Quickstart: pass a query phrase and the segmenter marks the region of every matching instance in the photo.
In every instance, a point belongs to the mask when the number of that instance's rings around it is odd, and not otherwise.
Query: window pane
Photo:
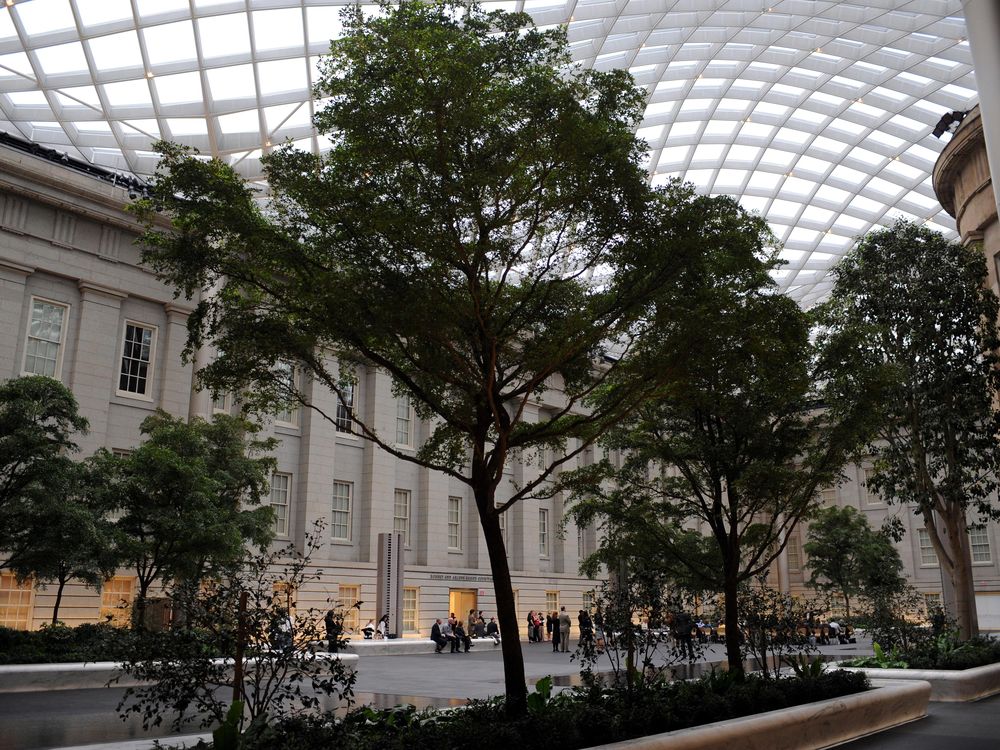
[[[146,395],[148,390],[148,374],[150,362],[153,336],[153,329],[147,328],[133,324],[126,324],[118,390],[124,392]]]
[[[360,621],[359,610],[351,606],[360,600],[360,587],[357,585],[340,584],[339,589],[339,594],[338,605],[345,609],[344,625],[345,631],[350,633],[357,632],[360,626]]]
[[[418,631],[418,592],[417,588],[409,587],[405,587],[403,591],[402,618],[403,622],[402,625],[404,632],[414,632]]]
[[[28,630],[31,624],[31,606],[32,584],[29,580],[22,584],[18,584],[14,575],[9,573],[0,573],[0,626],[22,630]]]
[[[409,522],[410,492],[406,490],[400,490],[396,489],[394,495],[394,506],[393,531],[402,534],[404,547],[409,547],[410,543],[409,534]]]
[[[102,621],[106,621],[117,627],[129,627],[131,622],[131,612],[134,595],[133,591],[134,577],[115,576],[103,584],[101,591],[101,600],[100,617]]]
[[[461,522],[462,498],[453,496],[448,498],[448,547],[451,549],[461,549]]]
[[[341,388],[342,392],[337,404],[337,412],[335,420],[336,429],[342,432],[353,433],[353,412],[355,405],[355,396],[356,384],[350,383]]]
[[[35,299],[32,302],[32,309],[25,352],[24,373],[57,377],[58,356],[63,334],[66,307]]]
[[[986,528],[978,528],[969,531],[972,556],[972,562],[991,562],[991,552],[988,533]]]
[[[920,556],[920,564],[923,566],[938,566],[938,560],[927,529],[918,529],[918,537]]]
[[[287,536],[288,533],[290,474],[276,473],[272,475],[271,485],[270,502],[275,514],[275,534],[279,536]]]
[[[547,557],[549,553],[548,548],[548,509],[539,509],[539,524],[538,528],[539,538],[539,554],[543,557]]]
[[[352,484],[344,482],[334,482],[331,521],[331,538],[346,541],[350,540],[351,514],[351,500]]]
[[[405,395],[397,398],[396,433],[396,444],[408,446],[411,445],[411,416],[412,414],[410,400],[409,396]]]

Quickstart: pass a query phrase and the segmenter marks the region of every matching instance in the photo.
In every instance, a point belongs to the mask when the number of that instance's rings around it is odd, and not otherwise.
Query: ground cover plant
[[[952,631],[920,640],[904,651],[896,647],[887,654],[878,643],[874,644],[875,656],[855,659],[845,663],[849,666],[868,668],[896,668],[954,670],[962,670],[983,666],[1000,662],[1000,640],[987,636],[978,636],[961,642]]]
[[[502,697],[469,703],[466,708],[448,711],[418,710],[406,706],[388,710],[357,709],[340,719],[331,714],[316,717],[287,719],[246,738],[244,747],[305,750],[334,747],[349,747],[353,750],[405,750],[434,747],[497,750],[526,746],[558,750],[584,748],[852,694],[869,688],[864,673],[833,671],[804,677],[772,679],[751,675],[741,680],[727,672],[717,672],[693,682],[652,680],[640,691],[595,685],[550,695],[550,685],[543,680],[529,697],[527,717],[515,719],[507,715]]]
[[[134,651],[138,639],[143,637],[156,639],[159,634],[148,634],[138,635],[131,631],[106,624],[85,624],[75,627],[68,627],[59,623],[33,631],[26,631],[0,627],[0,664],[66,663],[75,662],[120,661]]]

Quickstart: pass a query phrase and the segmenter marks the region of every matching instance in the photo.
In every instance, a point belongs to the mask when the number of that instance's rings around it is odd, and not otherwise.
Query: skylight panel
[[[826,224],[834,217],[834,212],[826,209],[811,205],[807,205],[803,210],[800,219],[822,224]]]
[[[190,6],[189,0],[135,0],[138,12],[140,17],[144,18],[182,10],[188,10]]]
[[[56,100],[61,106],[71,108],[75,107],[79,108],[84,107],[98,109],[101,105],[95,86],[82,86],[78,87],[63,88],[55,91]]]
[[[839,107],[843,105],[845,101],[842,97],[835,96],[819,91],[815,91],[810,95],[809,99],[820,103],[836,107]]]
[[[203,118],[169,118],[166,122],[173,137],[186,136],[207,135],[207,124]]]
[[[829,204],[839,206],[845,206],[851,195],[848,191],[825,184],[820,184],[817,190],[813,197],[813,201],[821,200]]]
[[[220,16],[208,17],[198,19],[198,28],[201,41],[203,55],[206,59],[236,55],[248,53],[250,49],[248,23],[246,15],[242,13],[234,13]]]
[[[207,73],[209,88],[213,100],[219,101],[250,97],[254,97],[256,93],[253,69],[252,65],[238,65],[226,67],[209,69]]]
[[[84,72],[89,70],[83,46],[80,42],[72,42],[55,46],[38,48],[35,52],[39,65],[47,76],[69,73]]]
[[[667,94],[676,94],[682,91],[687,86],[687,81],[677,79],[679,80],[668,80],[660,81],[655,87],[654,92],[656,95]]]
[[[850,202],[849,207],[866,214],[876,214],[882,211],[885,207],[885,203],[874,200],[861,195],[856,195]]]
[[[785,200],[779,200],[775,199],[772,203],[768,213],[769,217],[772,216],[790,220],[794,220],[797,216],[801,207],[801,203],[795,203]]]
[[[6,95],[13,105],[20,107],[22,106],[27,107],[47,106],[48,102],[43,92],[39,91],[20,91],[18,92],[8,92]]]
[[[906,153],[918,159],[923,161],[929,165],[932,165],[937,161],[938,153],[924,146],[914,143],[908,148]]]
[[[775,190],[782,178],[782,174],[760,171],[756,171],[751,176],[747,185],[748,189],[766,191],[770,192]]]
[[[871,178],[865,188],[870,189],[886,197],[890,202],[896,199],[905,192],[904,188],[896,184],[876,176]]]
[[[928,128],[928,126],[923,123],[900,114],[896,114],[888,120],[888,122],[915,133],[920,132]]]
[[[157,97],[161,105],[178,104],[197,101],[201,101],[203,97],[200,74],[194,72],[171,75],[157,76],[154,80],[154,85],[157,93]]]
[[[670,166],[682,166],[686,164],[688,155],[691,149],[691,146],[672,146],[662,150],[658,163],[658,168],[661,169]]]
[[[830,176],[859,187],[867,181],[868,175],[855,169],[850,168],[842,164],[838,164],[832,171]]]
[[[760,114],[781,117],[785,116],[789,112],[790,108],[785,106],[763,101],[757,103],[754,109],[754,115]]]
[[[934,198],[929,197],[916,190],[908,192],[904,199],[905,200],[911,202],[925,209],[930,209],[938,206],[938,201]]]
[[[704,162],[706,161],[716,163],[720,162],[726,147],[720,144],[699,144],[696,148],[691,162]]]
[[[789,234],[786,242],[793,243],[812,244],[820,237],[820,232],[802,227],[794,227]],[[810,258],[815,260],[815,254],[811,254]]]
[[[130,0],[101,0],[97,2],[77,2],[76,6],[82,23],[85,27],[97,26],[101,24],[124,20],[132,21],[132,11]]]
[[[265,120],[269,131],[273,132],[279,129],[307,127],[312,127],[311,117],[308,106],[304,104],[293,104],[289,105],[264,108]]]
[[[779,140],[798,145],[802,145],[811,139],[813,135],[788,127],[782,127],[775,133],[775,140]]]
[[[739,114],[746,112],[749,108],[753,106],[753,102],[745,99],[735,99],[726,97],[719,100],[716,112],[719,113],[725,112]]]
[[[773,166],[785,169],[789,167],[796,158],[795,154],[784,151],[774,148],[766,148],[761,158],[760,164]]]
[[[120,121],[126,137],[133,133],[137,135],[146,136],[150,136],[154,138],[159,138],[159,124],[157,120],[153,119],[142,119],[138,120]],[[144,152],[136,151],[136,156],[142,156]]]
[[[105,133],[110,134],[112,131],[110,124],[103,120],[94,120],[92,121],[79,121],[75,123],[76,128],[81,132],[90,133]]]
[[[677,106],[677,101],[671,100],[672,101],[654,102],[647,105],[645,112],[645,117],[653,117],[670,113],[674,111]]]
[[[684,179],[692,183],[703,192],[711,183],[715,170],[711,169],[688,169],[684,175]]]
[[[828,124],[827,128],[833,130],[841,130],[853,136],[857,136],[870,129],[866,127],[842,118],[836,118]]]
[[[819,175],[823,175],[831,168],[831,163],[809,155],[800,156],[795,165],[795,170],[813,173]]]
[[[17,32],[12,19],[12,12],[0,13],[0,41],[16,38]]]
[[[654,126],[641,127],[636,132],[637,137],[648,142],[654,142],[660,139],[665,129],[665,125],[656,125]]]
[[[768,203],[768,198],[758,196],[742,195],[739,199],[739,203],[747,210],[753,213],[762,214]]]
[[[739,189],[748,175],[746,171],[730,169],[720,169],[716,178],[716,187],[724,187],[732,190]]]
[[[689,122],[676,122],[671,125],[668,137],[668,141],[673,138],[682,138],[692,136],[698,133],[701,123],[696,121]]]
[[[259,129],[258,111],[254,109],[226,115],[222,115],[217,118],[220,130],[225,134],[244,133],[257,133]]]
[[[797,176],[792,172],[787,176],[781,188],[780,195],[784,197],[795,197],[804,200],[813,193],[816,188],[816,183]]]
[[[914,83],[921,86],[925,86],[933,82],[933,80],[924,76],[918,75],[908,71],[900,71],[895,74],[897,78]]]
[[[697,99],[687,98],[681,102],[680,112],[686,114],[707,114],[714,104],[714,99]]]
[[[51,0],[47,2],[36,1],[18,3],[6,11],[15,13],[28,34],[34,36],[74,28],[75,23],[69,2],[65,0]]]
[[[738,161],[740,162],[751,163],[755,162],[762,149],[758,147],[748,146],[746,145],[736,144],[731,146],[727,156],[727,162]]]
[[[260,89],[263,96],[280,92],[293,91],[308,92],[308,82],[305,61],[299,58],[262,63],[257,65]]]
[[[93,38],[87,42],[96,67],[100,70],[109,70],[134,67],[142,68],[143,63],[137,34],[134,30],[121,33]]]
[[[712,119],[707,124],[703,135],[708,136],[731,138],[737,131],[740,127],[741,123],[737,121],[731,121]],[[719,115],[717,110],[716,115]]]
[[[304,45],[303,25],[303,15],[301,9],[296,8],[259,11],[253,12],[252,17],[256,47],[258,51],[274,49],[298,48]]]
[[[126,106],[153,106],[148,85],[145,79],[136,79],[102,85],[108,102],[112,108]]]
[[[197,55],[193,25],[191,21],[185,20],[179,22],[148,27],[144,28],[142,32],[146,44],[147,54],[151,64],[155,65],[180,61],[197,60]]]
[[[883,168],[883,171],[900,177],[907,181],[911,181],[925,175],[923,171],[906,164],[897,158],[889,161]]]
[[[878,86],[871,90],[870,94],[873,94],[886,97],[898,103],[901,103],[910,99],[911,97],[906,94],[884,86]]]
[[[859,218],[846,214],[841,214],[834,223],[835,227],[847,233],[852,234],[862,231],[867,228],[867,222]]]
[[[740,132],[740,138],[769,139],[775,128],[773,126],[747,121],[742,125]]]
[[[308,27],[308,43],[328,43],[331,39],[339,38],[342,34],[342,24],[340,19],[341,7],[311,7],[306,8],[306,15]]]

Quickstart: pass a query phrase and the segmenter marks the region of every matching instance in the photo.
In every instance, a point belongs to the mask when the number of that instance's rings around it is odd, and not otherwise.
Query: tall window
[[[933,567],[937,567],[939,564],[937,556],[932,544],[928,530],[922,528],[918,530],[918,538],[921,566]]]
[[[344,627],[347,632],[357,632],[360,626],[360,619],[359,610],[351,606],[360,600],[360,586],[352,584],[340,584],[338,605],[343,608],[345,614],[343,623]]]
[[[123,346],[117,393],[144,396],[150,396],[151,366],[155,336],[155,328],[144,326],[136,323],[126,322],[123,339]]]
[[[837,495],[837,487],[834,486],[823,488],[820,492],[820,497],[823,507],[831,507],[836,505]]]
[[[28,630],[31,624],[32,598],[32,583],[29,581],[19,584],[12,573],[0,573],[0,626],[21,630]]]
[[[404,632],[418,632],[418,589],[414,587],[404,587],[403,591],[402,614],[402,627]]]
[[[412,442],[413,438],[412,433],[413,412],[410,397],[407,395],[400,395],[396,401],[396,444],[403,446],[412,446]]]
[[[460,550],[462,546],[461,544],[462,528],[462,497],[452,496],[448,498],[448,548],[454,550]]]
[[[331,523],[331,537],[336,540],[345,541],[350,541],[352,494],[352,483],[335,481],[333,487],[333,493]]]
[[[64,305],[50,302],[32,297],[31,315],[27,335],[23,368],[23,374],[36,374],[59,378],[61,369],[62,351],[66,316],[68,308]]]
[[[801,556],[798,532],[793,532],[789,537],[786,546],[786,557],[789,570],[797,571],[801,569]]]
[[[882,500],[872,487],[871,482],[874,475],[874,470],[870,468],[863,469],[864,496],[866,503],[870,505],[880,504]]]
[[[937,608],[941,607],[941,593],[925,593],[923,596],[925,601],[925,605],[929,613],[930,612]]]
[[[548,557],[549,553],[548,511],[548,509],[539,509],[538,516],[538,533],[539,553],[540,557]]]
[[[280,361],[275,368],[275,374],[279,382],[280,390],[283,396],[291,399],[296,390],[296,369],[290,362]],[[275,414],[275,422],[293,426],[297,424],[298,406],[290,400],[283,404],[282,410]]]
[[[229,399],[227,393],[221,393],[213,398],[212,403],[212,413],[229,413]]]
[[[577,526],[577,553],[578,559],[583,560],[587,555],[586,544],[585,529]]]
[[[354,420],[353,416],[356,403],[356,394],[357,386],[355,382],[350,382],[341,387],[341,393],[338,399],[335,423],[336,429],[341,432],[354,433]]]
[[[270,504],[274,511],[275,523],[275,535],[283,537],[288,535],[289,521],[289,500],[291,475],[286,473],[273,473],[271,479]]]
[[[972,529],[969,532],[972,557],[972,562],[977,563],[988,563],[992,561],[988,530],[984,527]]]
[[[546,604],[545,602],[546,612],[551,612],[555,611],[558,612],[559,608],[559,591],[546,591],[545,594]]]
[[[410,501],[411,493],[407,490],[396,489],[394,493],[393,526],[393,531],[402,534],[404,547],[410,547]]]
[[[134,598],[134,578],[130,576],[116,576],[104,582],[101,591],[100,619],[118,627],[128,627],[131,622],[131,611]]]
[[[592,611],[594,607],[595,594],[593,590],[583,592],[582,597],[582,608],[587,611]]]

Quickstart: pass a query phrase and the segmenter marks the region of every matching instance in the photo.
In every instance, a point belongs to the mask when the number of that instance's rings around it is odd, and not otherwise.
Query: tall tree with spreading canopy
[[[135,451],[122,458],[100,450],[93,460],[109,480],[99,493],[103,504],[119,510],[114,523],[118,557],[136,570],[138,588],[133,622],[138,630],[144,627],[149,590],[158,581],[196,581],[220,567],[242,559],[247,543],[264,548],[273,537],[273,509],[258,505],[268,495],[274,460],[266,454],[277,441],[257,439],[255,425],[230,415],[216,415],[212,423],[197,418],[189,423],[159,411],[144,420],[140,428],[145,439]]]
[[[978,632],[967,515],[973,512],[982,522],[1000,517],[1000,511],[992,500],[997,488],[998,436],[997,297],[986,285],[986,265],[980,250],[952,242],[921,225],[900,221],[895,226],[868,234],[835,268],[835,287],[822,312],[829,346],[855,362],[838,391],[848,400],[874,380],[883,384],[884,396],[878,401],[879,430],[867,449],[875,459],[869,487],[889,503],[914,503],[943,569],[947,606],[965,639]]]
[[[830,375],[823,371],[810,340],[810,318],[788,297],[777,294],[770,272],[777,262],[767,249],[769,233],[762,219],[747,215],[729,199],[721,198],[719,217],[727,217],[733,229],[684,281],[691,289],[687,304],[671,298],[670,307],[684,310],[676,324],[660,327],[660,340],[644,353],[642,366],[649,373],[671,371],[672,381],[659,398],[642,405],[629,420],[607,434],[606,447],[623,453],[621,469],[608,462],[583,471],[570,480],[579,501],[574,511],[580,522],[602,521],[619,549],[633,537],[639,541],[635,548],[648,555],[651,543],[669,566],[684,569],[687,584],[724,593],[727,659],[730,671],[743,674],[738,603],[741,587],[766,572],[783,549],[789,532],[818,504],[818,488],[834,482],[864,433],[866,418],[863,408],[841,413],[822,408],[822,385]]]
[[[820,591],[831,591],[840,594],[844,601],[846,618],[851,618],[851,600],[875,588],[899,588],[904,582],[902,575],[902,562],[889,534],[872,528],[865,517],[855,507],[824,507],[810,520],[806,543],[802,546],[808,557],[809,576],[808,585]]]
[[[352,366],[377,367],[388,373],[432,427],[432,436],[414,453],[400,450],[372,424],[359,419],[355,430],[397,457],[441,472],[471,487],[487,547],[497,597],[509,711],[525,713],[527,694],[509,566],[500,525],[501,514],[525,497],[640,399],[653,383],[640,381],[589,412],[579,405],[625,358],[596,367],[608,342],[626,353],[649,328],[642,317],[649,303],[710,240],[691,191],[678,185],[652,190],[642,164],[645,145],[633,135],[645,98],[625,71],[583,71],[571,66],[564,29],[538,30],[525,13],[485,12],[475,4],[403,2],[367,16],[357,7],[343,12],[343,34],[323,61],[316,94],[326,100],[314,123],[330,139],[330,152],[320,156],[283,146],[263,158],[270,191],[265,209],[234,171],[219,161],[201,161],[175,145],[161,144],[162,164],[151,198],[136,205],[141,215],[163,210],[173,217],[174,232],[148,231],[145,261],[188,295],[215,288],[190,318],[190,348],[211,339],[225,354],[200,374],[210,388],[247,391],[258,406],[283,400],[310,407],[303,378],[335,392],[344,406]],[[497,491],[512,456],[544,446],[561,447],[572,437],[568,450],[548,451],[539,476],[514,487],[497,506]],[[541,421],[526,418],[544,392],[556,390],[555,409]]]
[[[0,385],[0,569],[18,565],[18,560],[30,550],[32,545],[29,519],[38,515],[38,509],[73,480],[77,468],[70,454],[77,450],[73,433],[85,433],[89,424],[79,413],[76,400],[67,388],[52,378],[34,375],[8,380]]]

